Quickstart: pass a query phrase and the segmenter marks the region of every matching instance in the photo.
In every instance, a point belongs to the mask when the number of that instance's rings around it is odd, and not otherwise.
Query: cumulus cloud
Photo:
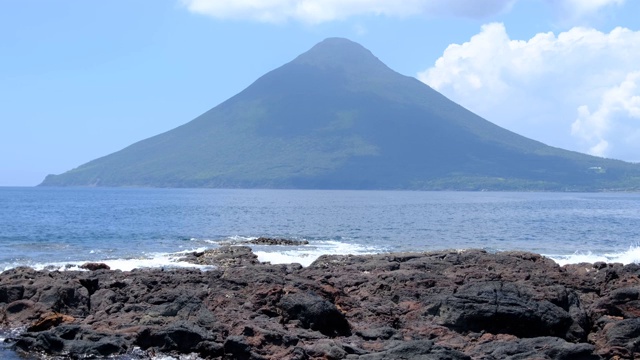
[[[502,126],[552,145],[588,152],[595,155],[621,158],[632,161],[640,160],[640,142],[636,141],[640,135],[640,89],[640,70],[640,33],[618,27],[607,34],[590,28],[576,27],[556,35],[551,32],[538,34],[527,40],[515,40],[510,38],[503,24],[493,23],[482,27],[481,31],[466,43],[450,45],[432,67],[418,74],[419,79],[475,112]]]
[[[602,156],[606,154],[609,147],[608,136],[616,136],[621,142],[627,146],[636,141],[637,135],[640,130],[640,71],[628,73],[624,80],[619,84],[607,89],[602,95],[601,101],[593,113],[587,105],[579,106],[578,111],[578,118],[572,123],[572,133],[594,144],[590,149],[591,153]]]
[[[312,24],[344,19],[352,16],[365,15],[378,15],[403,17],[413,15],[448,15],[481,18],[508,10],[516,0],[486,0],[482,1],[472,0],[405,0],[401,1],[393,0],[259,0],[180,0],[190,11],[218,18],[244,19],[255,20],[263,22],[283,22],[291,19]]]

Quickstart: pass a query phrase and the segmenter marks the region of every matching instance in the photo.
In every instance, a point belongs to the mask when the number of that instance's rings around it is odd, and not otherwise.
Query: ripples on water
[[[253,247],[261,259],[276,262],[297,261],[306,265],[322,253],[363,253],[393,251],[426,251],[444,249],[484,248],[490,251],[527,250],[552,256],[558,261],[572,262],[591,259],[630,262],[640,260],[640,253],[633,248],[640,240],[640,194],[618,193],[611,194],[456,192],[257,190],[167,189],[40,188],[0,188],[0,269],[23,265],[40,267],[53,264],[60,268],[69,263],[79,264],[88,261],[106,261],[117,268],[176,265],[177,252],[213,247],[221,242],[238,241],[259,236],[283,237],[310,240],[310,245],[303,247]]]

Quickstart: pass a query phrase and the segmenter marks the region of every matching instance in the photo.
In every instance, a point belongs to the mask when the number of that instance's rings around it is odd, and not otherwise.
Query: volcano
[[[630,190],[640,188],[640,165],[596,157],[551,147],[506,130],[474,114],[413,77],[404,76],[390,69],[364,47],[347,39],[331,38],[323,41],[290,62],[264,75],[243,91],[182,126],[131,145],[117,152],[92,161],[59,175],[47,175],[41,186],[94,186],[246,188],[357,189],[598,191],[605,190]]]

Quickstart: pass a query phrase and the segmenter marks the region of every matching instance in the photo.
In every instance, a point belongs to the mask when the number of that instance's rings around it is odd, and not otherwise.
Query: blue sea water
[[[480,248],[491,251],[524,250],[544,254],[561,263],[587,261],[617,261],[626,263],[640,261],[640,193],[546,193],[366,191],[266,190],[86,188],[39,188],[0,188],[0,271],[22,265],[38,268],[62,268],[90,261],[104,261],[114,268],[126,269],[148,266],[184,266],[177,260],[182,252],[215,247],[223,243],[239,243],[258,236],[282,237],[309,241],[310,245],[295,247],[253,246],[261,260],[275,262],[299,262],[306,266],[321,254],[373,253],[377,252]]]
[[[640,262],[640,193],[533,193],[368,191],[259,190],[78,188],[0,188],[0,271],[19,266],[55,269],[74,268],[87,261],[104,261],[113,268],[126,270],[138,267],[193,266],[178,261],[183,252],[216,247],[224,243],[240,243],[259,236],[281,237],[310,241],[308,246],[253,246],[261,261],[310,263],[322,254],[358,254],[382,252],[480,248],[490,251],[523,250],[544,254],[561,264],[587,261]],[[21,359],[4,345],[0,345],[0,357],[4,359]]]

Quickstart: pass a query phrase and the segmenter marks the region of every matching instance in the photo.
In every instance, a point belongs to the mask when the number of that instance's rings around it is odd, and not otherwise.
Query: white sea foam
[[[381,249],[356,244],[352,244],[336,241],[314,241],[309,245],[297,247],[293,249],[286,247],[278,252],[278,247],[268,247],[270,251],[254,250],[254,253],[258,256],[258,260],[262,262],[269,262],[273,264],[300,263],[303,266],[308,266],[312,263],[319,257],[323,255],[356,255],[378,253]]]
[[[139,268],[198,268],[204,270],[211,269],[212,266],[199,265],[187,262],[178,261],[172,256],[166,255],[147,259],[143,258],[139,259],[124,259],[106,260],[101,262],[106,264],[113,270],[117,269],[124,271],[130,271]]]
[[[304,266],[308,266],[320,256],[325,255],[371,254],[383,251],[379,248],[337,241],[329,240],[325,241],[312,241],[310,245],[296,246],[258,246],[250,245],[260,261],[274,264],[293,263],[298,263]],[[129,271],[140,268],[199,268],[203,270],[211,269],[213,266],[206,266],[185,262],[179,260],[184,254],[196,251],[203,251],[208,247],[201,247],[174,253],[167,253],[145,254],[139,257],[129,258],[94,260],[90,261],[106,264],[113,270]],[[81,270],[80,266],[89,261],[70,261],[66,262],[27,264],[38,271],[43,269],[63,271],[68,270]],[[228,243],[243,243],[256,238],[240,237],[235,237],[220,241],[211,241],[211,245],[218,245]],[[7,266],[4,270],[17,266]],[[206,240],[197,240],[207,242]]]
[[[145,268],[198,268],[204,270],[211,269],[213,266],[199,265],[178,260],[187,253],[197,251],[204,251],[206,248],[196,248],[198,249],[187,250],[174,253],[160,253],[146,254],[142,256],[133,258],[106,259],[96,260],[72,261],[44,263],[22,264],[14,264],[6,265],[2,271],[18,266],[28,266],[36,270],[49,270],[54,271],[77,270],[84,270],[79,267],[88,262],[103,263],[107,265],[113,270],[130,271],[134,269]]]
[[[248,242],[252,240],[258,239],[258,237],[254,237],[234,235],[232,236],[220,239],[207,239],[191,238],[190,241],[198,243],[210,244],[215,245],[226,245],[230,244],[232,245],[239,244],[243,244]]]
[[[187,354],[185,355],[176,355],[178,356],[163,355],[152,357],[152,360],[202,360],[202,358],[194,354]]]
[[[160,253],[144,254],[140,256],[114,259],[97,259],[78,261],[73,261],[42,263],[23,263],[1,264],[0,272],[19,266],[28,266],[37,270],[63,271],[68,270],[84,270],[79,267],[88,262],[104,263],[114,270],[128,271],[141,268],[197,268],[203,270],[208,270],[214,268],[213,266],[199,265],[178,260],[187,253],[214,248],[221,244],[236,243],[243,243],[253,238],[243,237],[236,237],[218,241],[198,240],[200,242],[205,242],[205,246],[173,253]],[[257,256],[259,261],[275,264],[298,263],[307,267],[322,255],[358,255],[379,253],[388,251],[388,249],[332,240],[312,241],[309,245],[297,246],[273,246],[249,245]],[[640,263],[640,245],[635,245],[625,251],[608,253],[596,253],[585,251],[578,251],[570,255],[542,254],[560,265],[599,262],[628,264],[633,263]]]
[[[556,261],[560,265],[583,263],[593,263],[597,262],[616,263],[628,264],[635,263],[640,263],[640,246],[636,245],[630,247],[628,250],[615,253],[595,254],[591,252],[579,252],[569,255],[544,255]]]

